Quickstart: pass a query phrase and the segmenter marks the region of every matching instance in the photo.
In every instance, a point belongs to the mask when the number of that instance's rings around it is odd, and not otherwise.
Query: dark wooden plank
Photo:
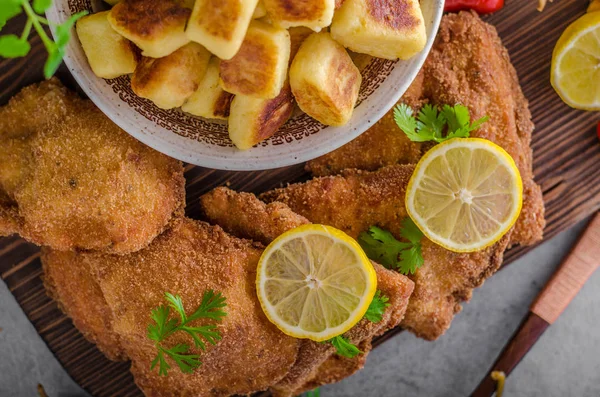
[[[508,376],[550,325],[536,314],[529,312],[507,345],[501,353],[498,359],[488,372],[489,375],[493,371],[502,371]],[[471,395],[471,397],[490,397],[496,390],[497,383],[490,376],[486,376]]]
[[[537,13],[533,0],[521,1],[509,0],[502,11],[485,18],[497,27],[517,69],[525,94],[529,100],[536,127],[533,139],[534,165],[537,180],[542,186],[547,209],[546,240],[600,209],[600,146],[594,134],[595,124],[600,118],[598,114],[570,109],[562,103],[549,85],[549,72],[551,55],[554,44],[565,27],[584,12],[588,0],[564,1],[549,4],[544,13]],[[0,239],[0,275],[50,348],[74,379],[94,396],[136,396],[141,395],[128,371],[129,363],[111,363],[92,345],[88,343],[46,295],[42,284],[38,248],[15,237]],[[190,166],[186,167],[188,216],[199,218],[198,196],[214,187],[227,183],[234,189],[258,193],[288,182],[303,180],[308,177],[301,165],[275,170],[260,172],[225,172]],[[0,105],[4,103],[21,88],[42,79],[42,67],[46,54],[39,40],[35,38],[31,54],[25,59],[0,61]],[[535,247],[516,247],[505,254],[506,265]],[[68,87],[77,88],[64,65],[57,74]],[[23,19],[11,22],[2,32],[21,32]],[[380,345],[400,331],[394,330],[377,340]]]

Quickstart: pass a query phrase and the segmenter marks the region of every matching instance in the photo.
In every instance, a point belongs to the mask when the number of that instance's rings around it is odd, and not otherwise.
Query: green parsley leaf
[[[33,0],[33,8],[37,14],[43,14],[50,6],[52,4],[52,0]]]
[[[401,223],[402,227],[400,232],[401,236],[413,244],[419,244],[424,236],[424,235],[414,222],[410,217],[406,217]]]
[[[61,24],[57,25],[55,29],[56,33],[56,43],[59,48],[63,48],[67,45],[71,35],[71,31],[73,27],[77,20],[89,13],[86,11],[82,11],[77,13],[70,16],[66,21]]]
[[[353,358],[359,354],[362,353],[354,344],[350,343],[348,339],[341,335],[335,337],[328,340],[336,349],[338,355],[349,358]]]
[[[220,322],[225,315],[226,317],[226,313],[220,309],[226,306],[226,298],[222,296],[221,292],[215,294],[213,290],[210,290],[204,294],[204,295],[200,305],[196,311],[188,317],[188,322],[193,321],[199,318],[205,318],[212,319]]]
[[[87,11],[80,12],[70,16],[64,23],[55,26],[57,38],[55,42],[50,38],[42,26],[50,24],[42,14],[51,6],[52,0],[34,0],[31,5],[28,0],[0,0],[0,29],[5,26],[8,20],[18,15],[24,11],[27,17],[27,21],[21,37],[15,40],[16,36],[12,35],[6,36],[0,44],[0,56],[11,58],[24,56],[29,52],[30,46],[27,40],[32,29],[36,31],[40,37],[48,53],[48,57],[44,66],[44,76],[48,79],[55,73],[64,58],[66,46],[71,35],[71,31],[73,26],[78,19],[87,14]]]
[[[462,105],[458,104],[454,106],[444,105],[441,111],[437,108],[429,104],[425,105],[420,111],[416,119],[413,115],[413,111],[407,104],[399,104],[394,110],[394,119],[399,128],[404,132],[411,141],[418,142],[434,141],[440,143],[453,138],[465,138],[469,137],[471,132],[479,128],[488,118],[484,117],[470,124],[470,116],[468,108]],[[445,137],[444,130],[446,131]]]
[[[194,369],[199,367],[201,363],[199,359],[199,355],[193,354],[185,354],[189,350],[189,346],[185,344],[179,344],[169,349],[163,349],[163,352],[169,356],[172,360],[176,362],[180,369],[184,373],[192,373]]]
[[[396,240],[392,234],[388,231],[375,226],[371,226],[368,231],[360,233],[358,239],[359,244],[365,252],[367,257],[381,264],[387,268],[397,268],[398,259],[400,252],[410,247],[410,244]]]
[[[51,78],[56,72],[62,61],[64,57],[64,50],[56,47],[54,43],[53,44],[54,47],[49,50],[49,54],[44,66],[44,75],[46,79]]]
[[[418,268],[424,264],[424,260],[422,254],[421,241],[424,235],[411,218],[407,217],[402,222],[402,228],[400,232],[401,237],[409,241],[411,245],[410,248],[403,250],[400,254],[399,271],[403,274],[414,274]]]
[[[368,232],[364,232],[359,235],[358,241],[368,257],[389,269],[396,269],[403,274],[414,274],[419,267],[423,265],[424,261],[422,256],[421,241],[424,235],[409,217],[402,221],[402,228],[400,232],[401,237],[409,241],[403,242],[399,241],[388,231],[379,228],[375,226],[371,226]]]
[[[417,128],[420,136],[427,137],[437,141],[443,138],[442,135],[446,121],[443,114],[438,112],[437,108],[434,107],[427,103],[420,111],[418,115]]]
[[[417,129],[419,126],[416,119],[413,116],[413,110],[408,105],[404,104],[399,104],[394,110],[394,119],[396,123],[403,132],[408,136],[411,141],[422,142],[430,140],[430,138],[422,136],[418,134]]]
[[[314,389],[307,392],[306,393],[305,397],[320,397],[320,388],[318,387]]]
[[[0,36],[0,56],[6,58],[15,58],[24,56],[28,54],[30,50],[30,44],[25,40],[23,40],[17,36],[12,34],[8,35]]]
[[[384,311],[391,304],[387,303],[389,299],[378,290],[375,295],[370,304],[367,311],[363,317],[372,322],[376,323],[381,321]],[[341,335],[339,335],[324,342],[325,343],[331,343],[337,349],[336,354],[346,357],[351,358],[362,352],[353,344],[349,342],[349,340]]]
[[[168,337],[176,332],[184,332],[192,337],[195,347],[205,351],[207,342],[213,345],[222,338],[216,325],[191,326],[190,323],[201,318],[219,321],[227,314],[221,309],[226,306],[226,299],[220,293],[216,294],[211,289],[204,294],[200,305],[192,315],[186,316],[183,302],[180,296],[165,292],[165,299],[168,304],[159,306],[151,311],[151,318],[154,323],[149,324],[147,328],[147,337],[154,342],[158,352],[151,364],[152,371],[158,364],[160,377],[166,375],[170,367],[165,357],[167,357],[174,361],[183,373],[189,373],[202,364],[198,355],[188,353],[190,347],[185,344],[179,344],[170,348],[165,348],[161,343]],[[174,318],[170,318],[171,309],[178,313],[180,322]]]
[[[0,3],[0,29],[4,27],[8,20],[22,13],[21,0],[2,0]]]
[[[386,308],[391,305],[388,302],[389,298],[382,294],[380,290],[378,290],[370,304],[368,310],[363,317],[374,323],[380,322],[384,313]]]

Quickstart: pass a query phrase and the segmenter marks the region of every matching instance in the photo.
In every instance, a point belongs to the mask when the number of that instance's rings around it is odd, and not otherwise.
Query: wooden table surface
[[[552,49],[560,34],[569,23],[584,13],[588,0],[562,0],[549,4],[543,13],[537,13],[534,0],[507,0],[503,10],[484,19],[496,26],[517,70],[525,95],[529,100],[536,128],[533,138],[534,168],[537,182],[541,184],[546,205],[547,226],[544,234],[547,239],[568,228],[600,208],[600,146],[595,130],[600,114],[573,110],[563,104],[550,86],[549,72]],[[71,322],[46,295],[40,278],[42,274],[37,247],[14,236],[0,239],[0,275],[49,347],[73,378],[93,395],[102,396],[117,395],[132,396],[141,394],[128,371],[129,363],[116,363],[109,361],[73,327]],[[191,166],[186,167],[187,189],[187,216],[199,218],[198,198],[202,193],[227,182],[234,189],[259,193],[282,184],[308,178],[301,165],[260,172],[226,172]],[[0,106],[23,87],[42,80],[42,66],[47,53],[36,36],[32,41],[32,52],[25,58],[0,61]],[[505,252],[505,264],[509,263],[535,247],[518,247]],[[58,76],[69,87],[78,89],[64,66],[59,71]],[[23,19],[12,21],[2,33],[21,32]],[[393,330],[377,341],[381,343],[401,330]]]

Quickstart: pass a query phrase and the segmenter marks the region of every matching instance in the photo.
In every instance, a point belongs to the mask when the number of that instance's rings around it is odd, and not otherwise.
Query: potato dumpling
[[[263,2],[261,1],[263,0],[259,0],[259,1],[255,9],[253,14],[252,19],[259,19],[265,17],[267,14],[267,12]]]
[[[273,21],[275,25],[285,28],[300,26],[309,27],[317,32],[331,24],[336,4],[336,0],[263,0],[268,14]]]
[[[240,49],[257,4],[258,0],[196,0],[186,31],[188,38],[203,45],[211,52],[222,59],[231,59]]]
[[[288,30],[290,37],[291,42],[290,57],[290,63],[292,62],[298,51],[301,45],[304,41],[307,38],[314,32],[310,29],[306,27],[293,27]]]
[[[106,11],[82,17],[77,23],[76,28],[77,34],[92,70],[96,76],[103,78],[110,79],[134,72],[136,65],[136,59],[130,42],[113,30],[108,21],[107,17],[110,12]]]
[[[358,69],[344,48],[331,38],[330,34],[326,32],[314,33],[304,41],[292,63],[289,74],[292,91],[301,110],[325,125],[339,126],[346,124],[350,119],[357,100],[362,78]]]
[[[346,0],[336,12],[330,29],[332,37],[345,47],[355,52],[367,54],[380,58],[389,59],[408,59],[423,49],[426,42],[426,31],[420,5],[418,0]]]
[[[286,79],[290,53],[290,36],[287,30],[275,27],[260,21],[253,21],[250,26],[241,48],[233,59],[220,62],[220,79],[221,85],[225,91],[238,95],[243,95],[266,99],[275,98],[279,93]]]
[[[196,43],[189,43],[168,56],[159,59],[143,57],[138,64],[131,80],[131,85],[134,92],[139,96],[150,100],[163,109],[169,109],[179,107],[196,91],[206,72],[211,55],[205,48]]]
[[[224,91],[220,86],[219,81],[219,58],[213,57],[210,61],[207,71],[196,91],[186,102],[182,107],[182,111],[201,117],[216,119],[227,119],[229,115],[231,100],[233,99],[233,95]]]
[[[165,57],[189,42],[184,30],[191,12],[181,0],[128,0],[120,2],[113,7],[108,16],[109,23],[117,32],[137,45],[142,51],[143,56],[157,58]]]
[[[231,104],[228,130],[230,138],[238,149],[245,150],[249,149],[258,143],[274,135],[277,131],[290,117],[294,109],[294,99],[288,83],[281,90],[277,97],[270,99],[262,99],[241,95],[235,96]]]

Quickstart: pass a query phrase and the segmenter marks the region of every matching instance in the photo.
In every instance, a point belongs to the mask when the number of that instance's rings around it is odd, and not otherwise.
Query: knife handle
[[[531,306],[530,310],[550,324],[556,320],[569,304],[589,278],[600,265],[600,212],[591,221],[577,243],[549,282]]]

